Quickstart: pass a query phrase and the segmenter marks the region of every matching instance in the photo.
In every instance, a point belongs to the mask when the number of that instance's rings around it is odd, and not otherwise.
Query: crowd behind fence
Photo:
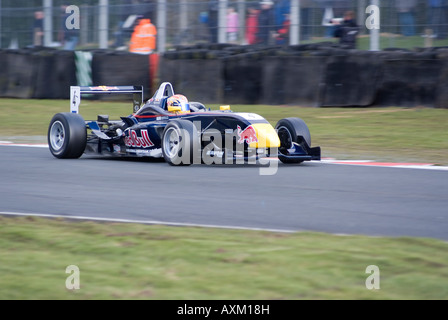
[[[134,25],[134,19],[143,16],[149,18],[158,30],[157,39],[157,52],[163,52],[180,45],[192,45],[200,43],[231,43],[243,45],[251,44],[250,33],[254,15],[259,15],[262,1],[254,0],[156,0],[152,1],[136,0],[84,1],[80,0],[72,1],[79,9],[79,31],[75,48],[79,50],[100,48],[107,49],[127,50]],[[369,15],[365,10],[374,0],[274,0],[272,8],[272,16],[262,25],[258,25],[259,30],[265,28],[269,31],[268,44],[300,44],[325,41],[337,41],[333,35],[333,23],[341,18],[346,11],[354,11],[360,30],[357,49],[370,50],[370,32],[365,23]],[[379,2],[380,16],[379,49],[448,46],[448,0],[383,0]],[[61,35],[67,14],[61,9],[62,1],[43,1],[41,6],[28,6],[38,1],[31,1],[18,7],[0,0],[0,48],[22,48],[43,45],[62,49]],[[35,32],[38,13],[44,14],[45,23],[41,22],[42,33],[40,39]],[[63,1],[70,6],[71,1]]]

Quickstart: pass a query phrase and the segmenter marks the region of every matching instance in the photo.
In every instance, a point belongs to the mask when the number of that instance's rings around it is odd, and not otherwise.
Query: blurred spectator
[[[396,6],[398,14],[401,34],[405,36],[413,36],[416,34],[415,29],[415,25],[414,10],[417,4],[417,0],[396,0]]]
[[[152,24],[150,18],[142,17],[135,28],[130,41],[129,51],[133,53],[142,54],[150,54],[155,50],[156,46],[156,38],[157,32],[156,27]]]
[[[272,32],[274,31],[275,25],[273,6],[274,5],[273,1],[260,1],[261,9],[258,16],[258,28],[257,41],[258,43],[267,45],[272,44],[273,36]]]
[[[120,20],[118,21],[117,30],[114,35],[115,35],[115,40],[114,47],[119,48],[124,47],[125,45],[126,30],[124,27],[126,20],[132,15],[133,11],[133,0],[122,0],[120,3],[120,11],[121,15],[120,16]]]
[[[281,45],[288,44],[289,40],[290,22],[290,16],[289,14],[285,14],[285,19],[284,19],[282,28],[278,29],[275,35],[276,43],[276,44]]]
[[[331,7],[325,7],[323,12],[322,25],[323,26],[325,27],[325,37],[329,38],[333,37],[334,33],[334,28],[335,26],[333,22],[334,16],[333,8]]]
[[[227,15],[226,17],[227,21],[226,27],[227,25],[227,41],[230,43],[236,43],[238,39],[239,20],[239,16],[234,7],[233,6],[229,6],[227,10]]]
[[[344,14],[344,18],[342,22],[335,22],[335,26],[334,37],[339,38],[340,40],[340,44],[349,49],[355,49],[357,44],[357,37],[360,29],[356,22],[355,15],[354,11],[348,11]]]
[[[274,5],[274,13],[275,19],[276,29],[281,29],[285,21],[285,16],[290,13],[290,9],[291,5],[290,0],[277,0]],[[303,0],[301,0],[300,4],[302,8],[302,4]]]
[[[257,7],[253,5],[249,5],[248,10],[248,12],[246,20],[246,42],[248,45],[252,45],[257,43],[258,25],[258,17],[259,11]]]
[[[447,36],[448,25],[447,27],[448,19],[448,0],[428,0],[429,12],[428,19],[428,23],[432,29],[434,36],[438,39],[445,39]]]
[[[43,44],[43,38],[44,34],[43,29],[43,23],[44,15],[43,11],[37,11],[34,13],[35,21],[34,19],[33,30],[33,46],[42,46]]]
[[[199,23],[197,32],[197,36],[198,40],[203,41],[209,41],[209,31],[207,27],[208,23],[208,12],[204,11],[199,13]]]
[[[66,10],[68,6],[67,4],[63,4],[61,7],[61,16],[62,14],[61,28],[59,34],[59,40],[63,45],[63,49],[66,50],[75,50],[76,47],[78,43],[79,37],[79,29],[73,28],[70,27],[72,26],[67,25],[67,22],[71,16],[71,13],[67,13]]]

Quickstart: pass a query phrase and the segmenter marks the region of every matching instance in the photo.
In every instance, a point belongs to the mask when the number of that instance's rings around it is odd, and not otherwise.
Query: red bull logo
[[[240,139],[239,138],[238,143],[242,144],[245,140],[247,144],[250,144],[254,142],[258,142],[256,132],[252,125],[248,126],[243,131],[239,125],[237,127],[237,133]]]
[[[125,132],[124,142],[127,147],[132,147],[149,148],[155,145],[154,144],[151,140],[150,141],[149,135],[147,130],[141,130],[141,137],[138,136],[136,131],[134,130],[129,130]]]

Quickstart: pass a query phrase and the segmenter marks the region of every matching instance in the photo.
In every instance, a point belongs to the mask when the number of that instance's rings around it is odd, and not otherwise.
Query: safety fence
[[[45,21],[41,23],[44,33],[39,40],[48,47],[63,48],[62,36],[64,23],[68,16],[61,9],[60,3],[74,4],[79,8],[79,24],[77,50],[94,49],[113,49],[126,50],[134,27],[136,17],[144,16],[150,18],[158,30],[158,52],[164,52],[178,45],[193,45],[201,43],[230,43],[244,45],[251,44],[250,35],[254,29],[251,23],[253,15],[257,15],[258,31],[269,30],[268,44],[272,45],[286,42],[290,44],[303,44],[326,41],[338,41],[333,36],[334,22],[340,21],[346,11],[353,11],[360,29],[358,49],[367,50],[371,49],[370,32],[365,22],[373,15],[366,9],[374,0],[274,0],[269,18],[260,23],[261,1],[257,0],[106,0],[102,1],[84,0],[36,0],[26,1],[0,0],[0,48],[22,48],[34,46],[36,39],[34,28],[37,19],[36,12],[42,12]],[[448,0],[377,0],[379,7],[379,49],[393,48],[434,47],[448,45]],[[229,17],[231,10],[235,14],[236,32],[228,28],[232,21]],[[282,37],[277,35],[286,30],[286,34]],[[44,5],[51,2],[51,6]]]
[[[0,97],[51,99],[69,99],[69,86],[76,85],[106,86],[135,85],[143,86],[145,99],[149,99],[160,82],[170,81],[176,92],[186,95],[189,99],[205,103],[236,104],[298,105],[320,107],[361,106],[397,106],[412,107],[419,106],[448,108],[448,47],[404,49],[377,51],[348,50],[330,42],[319,43],[291,46],[248,46],[224,44],[204,44],[193,46],[181,46],[174,50],[161,54],[142,55],[110,50],[97,50],[77,52],[43,49],[0,50]]]

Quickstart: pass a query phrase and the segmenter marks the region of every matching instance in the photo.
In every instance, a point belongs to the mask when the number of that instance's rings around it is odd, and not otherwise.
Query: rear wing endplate
[[[84,94],[133,94],[133,113],[138,111],[142,105],[144,100],[143,93],[143,86],[97,86],[93,87],[79,86],[70,86],[70,109],[71,113],[79,113],[79,108],[81,101],[81,96]]]

